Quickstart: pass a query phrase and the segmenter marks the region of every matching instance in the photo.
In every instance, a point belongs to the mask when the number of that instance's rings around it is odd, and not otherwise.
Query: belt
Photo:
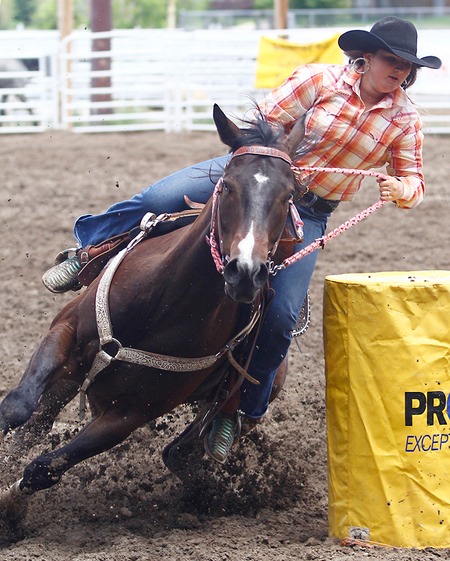
[[[337,207],[339,205],[339,201],[335,200],[331,200],[325,199],[316,195],[310,191],[307,191],[299,200],[299,204],[306,207],[311,208],[316,211],[326,213],[330,213],[334,211]]]

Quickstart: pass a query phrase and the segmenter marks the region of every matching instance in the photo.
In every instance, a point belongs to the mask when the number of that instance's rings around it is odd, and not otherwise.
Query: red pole
[[[91,29],[93,33],[111,31],[112,27],[112,15],[111,0],[91,0]],[[91,64],[92,71],[106,71],[111,69],[111,60],[109,56],[93,58]],[[92,48],[93,52],[102,51],[110,51],[111,45],[111,38],[94,38],[92,42]],[[91,77],[91,88],[107,88],[111,87],[111,76],[106,76],[102,77]],[[111,94],[107,93],[101,93],[99,94],[91,94],[91,101],[102,102],[111,101]],[[113,109],[106,107],[101,107],[90,110],[94,114],[100,114],[111,113]]]

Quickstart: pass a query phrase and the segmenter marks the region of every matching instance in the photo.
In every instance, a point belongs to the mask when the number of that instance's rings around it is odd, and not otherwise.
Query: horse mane
[[[280,145],[281,141],[285,134],[285,129],[281,124],[275,123],[269,123],[266,117],[258,106],[256,106],[256,117],[251,120],[242,120],[243,124],[247,127],[240,130],[244,133],[236,139],[231,147],[232,152],[243,146],[258,145],[270,147],[276,147]]]

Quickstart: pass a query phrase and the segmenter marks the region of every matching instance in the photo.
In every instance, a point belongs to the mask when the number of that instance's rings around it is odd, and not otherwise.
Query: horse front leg
[[[141,414],[134,414],[131,410],[117,409],[107,411],[89,422],[69,443],[54,451],[39,456],[24,468],[23,477],[0,495],[0,529],[10,537],[20,532],[22,523],[25,517],[28,503],[28,498],[37,491],[50,488],[59,482],[64,473],[85,459],[95,456],[117,445],[127,438],[132,432],[145,423],[149,419],[143,419]]]
[[[68,324],[56,324],[47,334],[32,357],[22,378],[17,387],[7,394],[0,405],[0,430],[4,435],[28,421],[37,408],[40,400],[45,391],[53,386],[58,379],[77,379],[77,362],[74,350],[76,346],[75,332]],[[52,414],[51,406],[47,402],[47,411]],[[70,392],[73,393],[73,385]]]

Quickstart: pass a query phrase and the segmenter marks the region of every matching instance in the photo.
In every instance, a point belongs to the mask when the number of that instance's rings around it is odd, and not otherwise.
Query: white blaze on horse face
[[[257,172],[254,176],[254,177],[256,181],[259,185],[263,185],[269,181],[269,178],[263,174],[259,172]]]
[[[254,224],[252,220],[248,234],[240,241],[238,245],[238,249],[240,253],[239,261],[243,264],[247,265],[249,269],[252,269],[253,263],[252,257],[255,246],[254,228]],[[254,178],[258,186],[262,186],[269,181],[269,177],[260,172],[254,173]]]
[[[239,242],[238,247],[240,254],[240,261],[248,265],[250,270],[253,262],[252,259],[253,250],[255,245],[255,240],[253,232],[253,223],[252,221],[249,231],[245,237]]]

